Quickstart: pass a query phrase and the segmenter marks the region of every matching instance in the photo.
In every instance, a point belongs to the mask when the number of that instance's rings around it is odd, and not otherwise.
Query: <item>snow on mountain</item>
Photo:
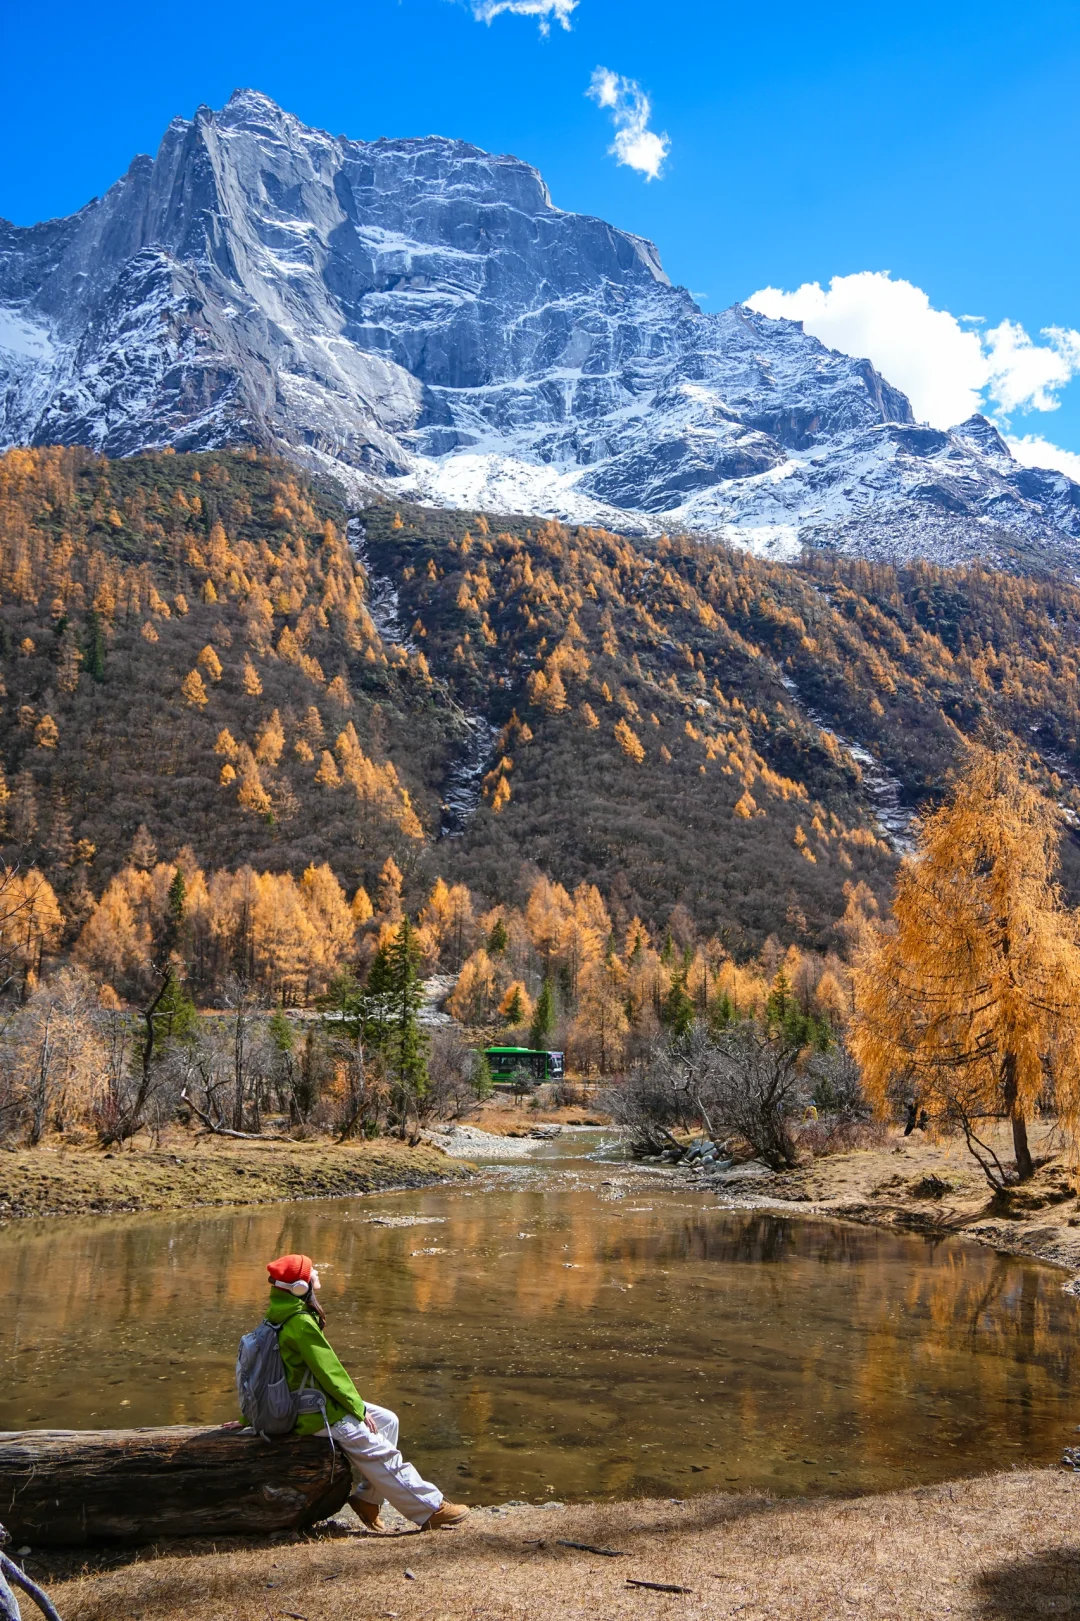
[[[1058,472],[1020,467],[995,429],[979,416],[948,434],[915,424],[908,401],[864,362],[830,351],[792,322],[767,318],[742,306],[707,315],[666,278],[654,245],[595,219],[555,208],[539,175],[525,163],[444,138],[357,142],[309,128],[260,93],[237,91],[224,109],[173,121],[155,159],[137,157],[122,180],[71,218],[22,229],[0,222],[0,443],[84,443],[114,455],[167,444],[183,450],[249,442],[271,445],[337,476],[357,500],[376,490],[438,504],[539,513],[642,532],[678,529],[711,534],[783,558],[810,540],[872,555],[1075,562],[1080,552],[1080,487]]]

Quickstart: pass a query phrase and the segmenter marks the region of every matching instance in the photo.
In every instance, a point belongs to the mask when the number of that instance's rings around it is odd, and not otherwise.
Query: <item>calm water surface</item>
[[[363,1393],[401,1412],[407,1455],[455,1496],[475,1502],[645,1494],[684,1497],[700,1489],[765,1487],[779,1494],[881,1489],[987,1470],[1053,1463],[1080,1420],[1080,1302],[1061,1293],[1061,1274],[968,1245],[749,1212],[728,1212],[655,1176],[643,1188],[617,1167],[559,1160],[557,1151],[528,1165],[493,1170],[472,1187],[171,1217],[12,1225],[0,1234],[0,1261],[9,1300],[19,1302],[0,1322],[0,1427],[89,1427],[221,1420],[233,1416],[232,1374],[237,1338],[260,1318],[267,1258],[298,1249],[318,1259],[331,1337]]]

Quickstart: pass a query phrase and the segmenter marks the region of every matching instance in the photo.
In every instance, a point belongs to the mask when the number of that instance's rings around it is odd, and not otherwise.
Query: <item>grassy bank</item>
[[[45,1577],[64,1621],[113,1621],[119,1616],[151,1621],[273,1621],[284,1615],[326,1621],[392,1616],[401,1621],[559,1621],[740,1616],[740,1621],[928,1621],[1033,1621],[1080,1614],[1079,1478],[1044,1469],[854,1500],[773,1501],[760,1497],[700,1497],[684,1504],[660,1502],[479,1511],[458,1531],[374,1539],[334,1530],[290,1544],[265,1542],[150,1550],[70,1571],[70,1563],[56,1558],[28,1562],[39,1580]],[[679,1594],[629,1587],[628,1576],[691,1589]],[[560,1545],[560,1539],[620,1550],[622,1558],[609,1558]]]
[[[1032,1148],[1039,1165],[1034,1178],[997,1198],[960,1140],[926,1141],[920,1132],[907,1137],[892,1132],[882,1147],[823,1155],[790,1173],[716,1185],[723,1202],[785,1209],[792,1213],[827,1214],[874,1225],[973,1239],[1003,1252],[1031,1257],[1073,1270],[1080,1270],[1080,1210],[1075,1177],[1056,1150],[1059,1146],[1053,1128],[1039,1125],[1031,1132]],[[1012,1157],[1004,1129],[990,1138],[1004,1161]]]
[[[467,1123],[487,1132],[499,1135],[529,1134],[539,1126],[559,1125],[603,1127],[611,1124],[610,1116],[586,1103],[552,1107],[534,1107],[506,1097],[497,1097],[487,1101],[469,1114]]]
[[[469,1168],[426,1143],[411,1147],[389,1137],[345,1146],[329,1142],[245,1142],[216,1138],[198,1138],[178,1130],[157,1149],[141,1144],[106,1154],[99,1149],[45,1145],[0,1153],[0,1220],[113,1213],[163,1211],[361,1194],[399,1187],[413,1187],[469,1176]]]

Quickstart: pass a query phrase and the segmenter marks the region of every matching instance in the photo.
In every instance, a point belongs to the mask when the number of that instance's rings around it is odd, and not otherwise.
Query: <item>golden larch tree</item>
[[[274,768],[278,767],[285,744],[285,736],[279,712],[275,707],[269,718],[261,724],[256,733],[256,740],[254,752],[256,760],[261,764]]]
[[[850,1043],[872,1097],[882,1110],[899,1086],[918,1103],[958,1125],[992,1185],[1001,1189],[1009,1178],[991,1144],[978,1135],[987,1119],[1006,1118],[1011,1122],[1017,1177],[1022,1180],[1034,1173],[1026,1124],[1049,1089],[1070,1151],[1075,1154],[1080,1113],[1080,957],[1077,916],[1065,908],[1055,879],[1061,830],[1056,809],[1025,776],[1015,749],[968,744],[964,764],[945,803],[922,823],[917,854],[902,865],[897,884],[893,928],[866,926],[854,976],[855,1014]]]
[[[0,958],[10,971],[15,968],[22,974],[24,986],[31,988],[37,983],[45,957],[55,954],[60,944],[65,920],[55,893],[43,874],[34,868],[23,874],[4,868],[0,874]]]
[[[468,1025],[480,1024],[490,1016],[492,1004],[497,998],[497,977],[495,969],[485,949],[481,946],[465,962],[447,1006],[453,1016]]]
[[[206,678],[215,683],[220,682],[222,675],[222,666],[215,649],[208,643],[202,649],[198,656],[196,663]]]
[[[636,763],[640,764],[645,758],[645,750],[637,735],[624,719],[620,718],[614,725],[614,736],[624,754]]]
[[[356,920],[338,880],[328,864],[308,865],[299,884],[302,901],[315,930],[317,944],[316,965],[324,970],[327,979],[338,973],[353,950],[355,942]]]
[[[238,768],[241,784],[238,793],[238,801],[243,808],[260,816],[266,816],[272,812],[272,804],[263,784],[259,767],[250,749],[245,744],[238,747]]]
[[[193,708],[205,707],[209,701],[204,682],[198,670],[193,669],[184,678],[181,684],[181,693],[187,705]]]
[[[578,1062],[587,1068],[594,1063],[601,1076],[609,1074],[621,1064],[629,1022],[626,1010],[626,974],[618,959],[612,955],[606,959],[588,961],[581,975],[577,1015],[570,1028],[570,1045]]]

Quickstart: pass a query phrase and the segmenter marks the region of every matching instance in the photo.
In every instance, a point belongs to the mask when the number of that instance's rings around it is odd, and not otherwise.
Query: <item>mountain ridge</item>
[[[868,363],[827,349],[794,322],[772,320],[741,305],[708,315],[666,277],[655,245],[602,220],[557,209],[539,172],[520,159],[441,136],[355,140],[311,128],[257,91],[241,90],[219,112],[205,107],[168,125],[156,158],[138,155],[114,186],[67,219],[0,228],[0,445],[70,443],[121,456],[145,449],[204,450],[251,442],[335,477],[354,506],[379,495],[443,506],[538,514],[646,535],[680,531],[715,536],[767,556],[794,559],[808,542],[877,558],[980,559],[1002,567],[1075,566],[1080,538],[1080,487],[1057,472],[1021,467],[985,418],[946,432],[915,423],[909,402]]]

